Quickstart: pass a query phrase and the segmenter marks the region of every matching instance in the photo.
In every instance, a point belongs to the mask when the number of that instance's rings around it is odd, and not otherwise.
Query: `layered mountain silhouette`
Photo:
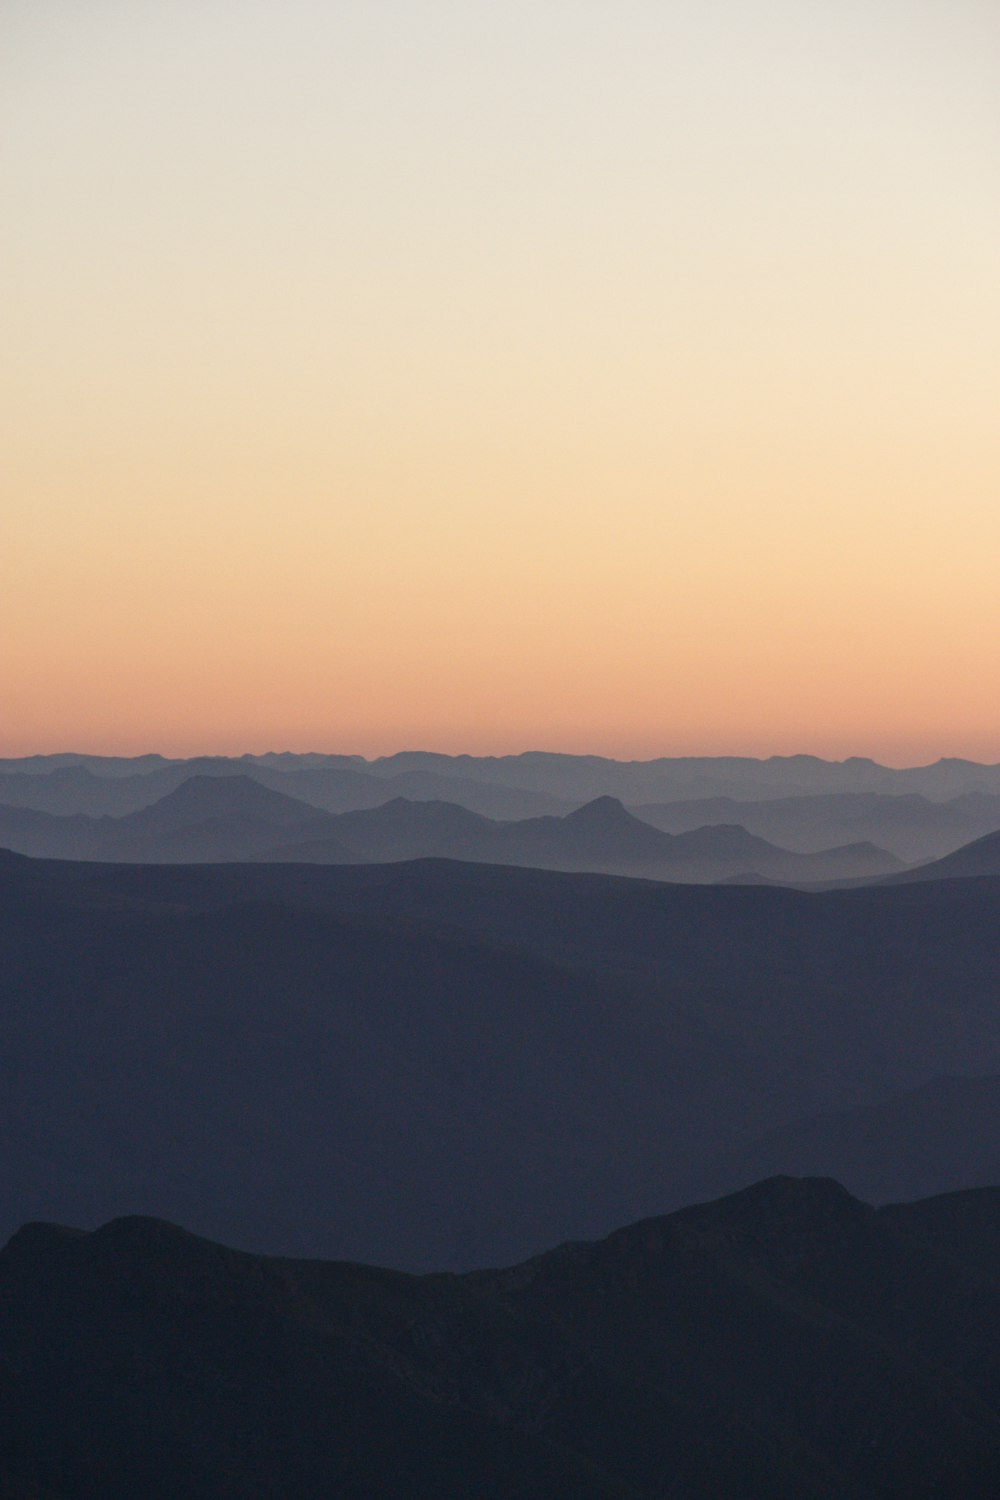
[[[328,814],[240,774],[190,776],[153,805],[117,818],[86,819],[78,815],[61,820],[33,810],[0,807],[0,836],[16,853],[143,863],[270,859],[338,863],[361,863],[429,857],[636,875],[655,879],[713,882],[747,876],[802,883],[869,877],[898,869],[899,861],[871,845],[859,845],[808,855],[788,853],[735,827],[712,827],[677,836],[667,835],[634,817],[615,799],[603,797],[565,816],[503,822],[487,819],[455,804],[395,798],[376,807],[344,814]],[[60,844],[59,823],[64,821],[66,838]]]
[[[251,859],[298,830],[302,838],[327,827],[327,817],[305,804],[243,776],[195,775],[187,778],[155,803],[122,817],[74,815],[63,817],[24,808],[0,807],[0,840],[16,851],[45,856],[131,862],[175,862]]]
[[[726,797],[638,806],[631,809],[639,818],[665,831],[679,833],[717,823],[742,825],[750,832],[790,850],[812,852],[848,843],[872,842],[908,862],[931,861],[1000,827],[1000,796],[968,795],[938,803],[916,794],[844,793],[741,801]]]
[[[753,838],[738,828],[700,830],[682,837],[666,836],[627,812],[614,798],[600,798],[567,815],[501,823],[485,819],[447,803],[412,803],[400,798],[373,810],[347,814],[336,820],[334,838],[288,842],[271,856],[292,861],[342,862],[343,845],[348,844],[360,862],[432,857],[563,870],[615,873],[658,879],[704,882],[730,879],[744,873],[802,882],[830,880],[883,872],[893,859],[881,851],[866,847],[827,851],[815,856],[796,856]]]
[[[956,1189],[988,1186],[1000,1183],[1000,1076],[940,1078],[886,1101],[849,1110],[824,1113],[797,1120],[731,1152],[697,1173],[692,1183],[695,1194],[729,1192],[774,1174],[834,1176],[857,1195],[877,1204],[924,1197]]]
[[[721,1201],[635,1224],[597,1243],[571,1243],[508,1270],[417,1278],[355,1264],[263,1259],[233,1252],[153,1218],[121,1218],[90,1234],[37,1223],[21,1229],[0,1254],[0,1485],[4,1494],[63,1500],[175,1500],[178,1495],[365,1500],[405,1494],[419,1500],[552,1500],[761,1500],[992,1500],[1000,1467],[1000,1378],[995,1341],[1000,1312],[1000,1190],[990,1189],[876,1211],[830,1180],[775,1178]]]
[[[442,861],[357,866],[261,865],[126,866],[43,861],[0,855],[0,1129],[4,1166],[0,1234],[36,1217],[93,1225],[126,1212],[162,1215],[247,1249],[365,1259],[413,1269],[458,1269],[507,1261],[691,1200],[717,1158],[811,1114],[856,1108],[918,1087],[943,1073],[999,1072],[1000,881],[953,881],[811,894],[773,887],[685,886]]]
[[[931,881],[1000,876],[1000,831],[985,836],[939,859],[898,874],[893,878],[897,881]]]
[[[104,821],[102,857],[129,862],[177,862],[251,859],[273,845],[275,839],[291,837],[297,832],[304,838],[317,826],[325,826],[327,820],[301,801],[272,790],[247,777],[197,776],[187,779],[155,804],[120,819]],[[341,857],[350,858],[346,849]]]
[[[860,757],[834,763],[803,755],[758,760],[738,757],[665,758],[643,762],[621,762],[602,757],[531,752],[507,757],[450,756],[420,752],[407,752],[370,761],[359,756],[267,754],[171,761],[159,756],[125,758],[81,755],[42,756],[0,761],[4,803],[58,813],[123,814],[154,802],[190,774],[247,774],[279,789],[274,777],[295,777],[283,789],[331,812],[372,806],[398,795],[414,800],[449,800],[491,817],[518,818],[560,813],[606,794],[632,805],[724,798],[739,802],[836,795],[920,796],[938,804],[961,798],[1000,797],[1000,767],[944,759],[931,766],[897,770]],[[832,842],[885,841],[871,832],[836,835]],[[944,847],[915,852],[902,847],[895,851],[906,858],[946,852]],[[952,847],[989,829],[978,825],[959,833]],[[767,838],[777,837],[776,830],[753,829]]]
[[[247,777],[322,810],[336,813],[375,807],[401,796],[413,800],[450,800],[489,817],[512,818],[570,811],[575,801],[489,781],[416,769],[395,771],[386,766],[378,775],[363,762],[353,763],[346,757],[268,757],[231,759],[211,756],[147,767],[130,774],[116,762],[114,771],[102,775],[89,757],[86,764],[60,764],[53,769],[3,770],[3,766],[20,763],[0,762],[0,804],[62,815],[81,813],[121,817],[151,805],[193,776]]]

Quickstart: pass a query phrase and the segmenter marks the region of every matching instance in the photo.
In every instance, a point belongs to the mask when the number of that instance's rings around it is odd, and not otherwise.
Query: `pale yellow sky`
[[[953,753],[1000,761],[1000,421],[1000,117],[1000,8],[977,0],[720,0],[481,4],[476,0],[314,1],[6,0],[0,14],[0,192],[4,206],[0,324],[0,754],[64,748],[185,752],[274,748],[512,750],[536,746],[623,754],[816,752],[909,762]]]

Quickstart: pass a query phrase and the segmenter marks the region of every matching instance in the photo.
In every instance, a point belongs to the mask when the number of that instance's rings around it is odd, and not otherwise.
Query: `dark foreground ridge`
[[[230,1251],[155,1219],[120,1219],[91,1234],[36,1223],[20,1230],[0,1255],[0,1493],[22,1500],[286,1500],[378,1500],[403,1495],[419,1500],[761,1500],[985,1500],[996,1495],[1000,1464],[1000,1366],[995,1355],[1000,1305],[1000,1189],[985,1189],[876,1211],[827,1179],[774,1178],[720,1201],[639,1223],[597,1243],[567,1245],[509,1270],[415,1277],[353,1264],[265,1259]]]

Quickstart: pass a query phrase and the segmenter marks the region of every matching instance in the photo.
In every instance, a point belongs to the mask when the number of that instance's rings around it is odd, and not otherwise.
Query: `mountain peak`
[[[565,817],[565,823],[586,824],[597,826],[618,826],[640,822],[627,809],[618,798],[608,795],[602,795],[577,808]]]
[[[316,810],[300,800],[269,788],[245,774],[197,774],[186,779],[151,806],[148,812],[194,815],[207,818],[236,813],[254,814],[284,821],[317,817]]]

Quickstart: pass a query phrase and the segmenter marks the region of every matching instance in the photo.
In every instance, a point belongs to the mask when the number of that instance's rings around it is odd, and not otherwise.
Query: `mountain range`
[[[892,878],[897,882],[922,880],[966,879],[1000,874],[1000,831],[987,835],[941,858],[910,870],[900,872]]]
[[[775,757],[766,761],[728,758],[618,762],[599,757],[540,754],[494,758],[409,752],[368,762],[359,756],[270,754],[169,760],[163,757],[38,756],[0,762],[0,804],[64,816],[77,813],[121,817],[159,801],[191,776],[244,776],[331,814],[368,809],[393,800],[449,802],[494,820],[511,821],[562,815],[601,797],[613,797],[663,832],[682,833],[713,824],[737,825],[775,845],[800,854],[870,842],[908,863],[930,861],[1000,828],[1000,768],[961,761],[942,761],[928,767],[896,770],[862,759],[828,763],[809,756]]]
[[[569,1243],[509,1269],[458,1276],[409,1276],[356,1264],[267,1259],[233,1252],[158,1220],[125,1217],[90,1233],[43,1224],[26,1225],[0,1253],[0,1490],[10,1500],[174,1500],[183,1494],[225,1500],[378,1500],[402,1494],[417,1500],[762,1500],[993,1500],[1000,1466],[1000,1369],[995,1348],[1000,1309],[1000,1189],[988,1189],[875,1210],[829,1180],[778,1177],[720,1201],[634,1224],[596,1243]]]
[[[806,757],[635,762],[542,754],[493,758],[410,753],[384,758],[285,754],[187,760],[55,756],[0,763],[0,1238],[0,1414],[0,1500],[380,1499],[451,1500],[993,1500],[1000,1475],[1000,1145],[1000,768],[952,761],[910,771]]]
[[[600,798],[564,816],[500,822],[453,804],[395,799],[370,809],[329,815],[245,776],[190,776],[152,805],[119,817],[57,816],[25,808],[0,807],[0,844],[36,856],[95,859],[128,863],[288,859],[318,863],[370,863],[426,857],[447,857],[468,861],[614,873],[657,879],[707,882],[753,876],[796,884],[878,876],[900,868],[899,860],[865,843],[813,854],[790,853],[753,836],[740,827],[712,827],[670,836],[636,818],[613,798]]]
[[[1000,880],[955,880],[808,893],[770,886],[689,886],[444,861],[319,867],[300,864],[133,866],[36,860],[0,855],[0,1139],[6,1168],[0,1234],[36,1217],[93,1225],[125,1213],[151,1213],[250,1250],[355,1258],[415,1269],[461,1269],[516,1260],[563,1239],[604,1233],[615,1225],[688,1202],[710,1184],[719,1158],[809,1116],[878,1104],[948,1074],[1000,1073]]]
[[[1000,828],[1000,795],[968,793],[941,803],[916,794],[840,793],[741,801],[727,797],[634,806],[631,810],[641,819],[665,831],[679,833],[717,823],[741,825],[750,832],[790,850],[812,852],[849,843],[873,842],[909,863],[927,862]]]

